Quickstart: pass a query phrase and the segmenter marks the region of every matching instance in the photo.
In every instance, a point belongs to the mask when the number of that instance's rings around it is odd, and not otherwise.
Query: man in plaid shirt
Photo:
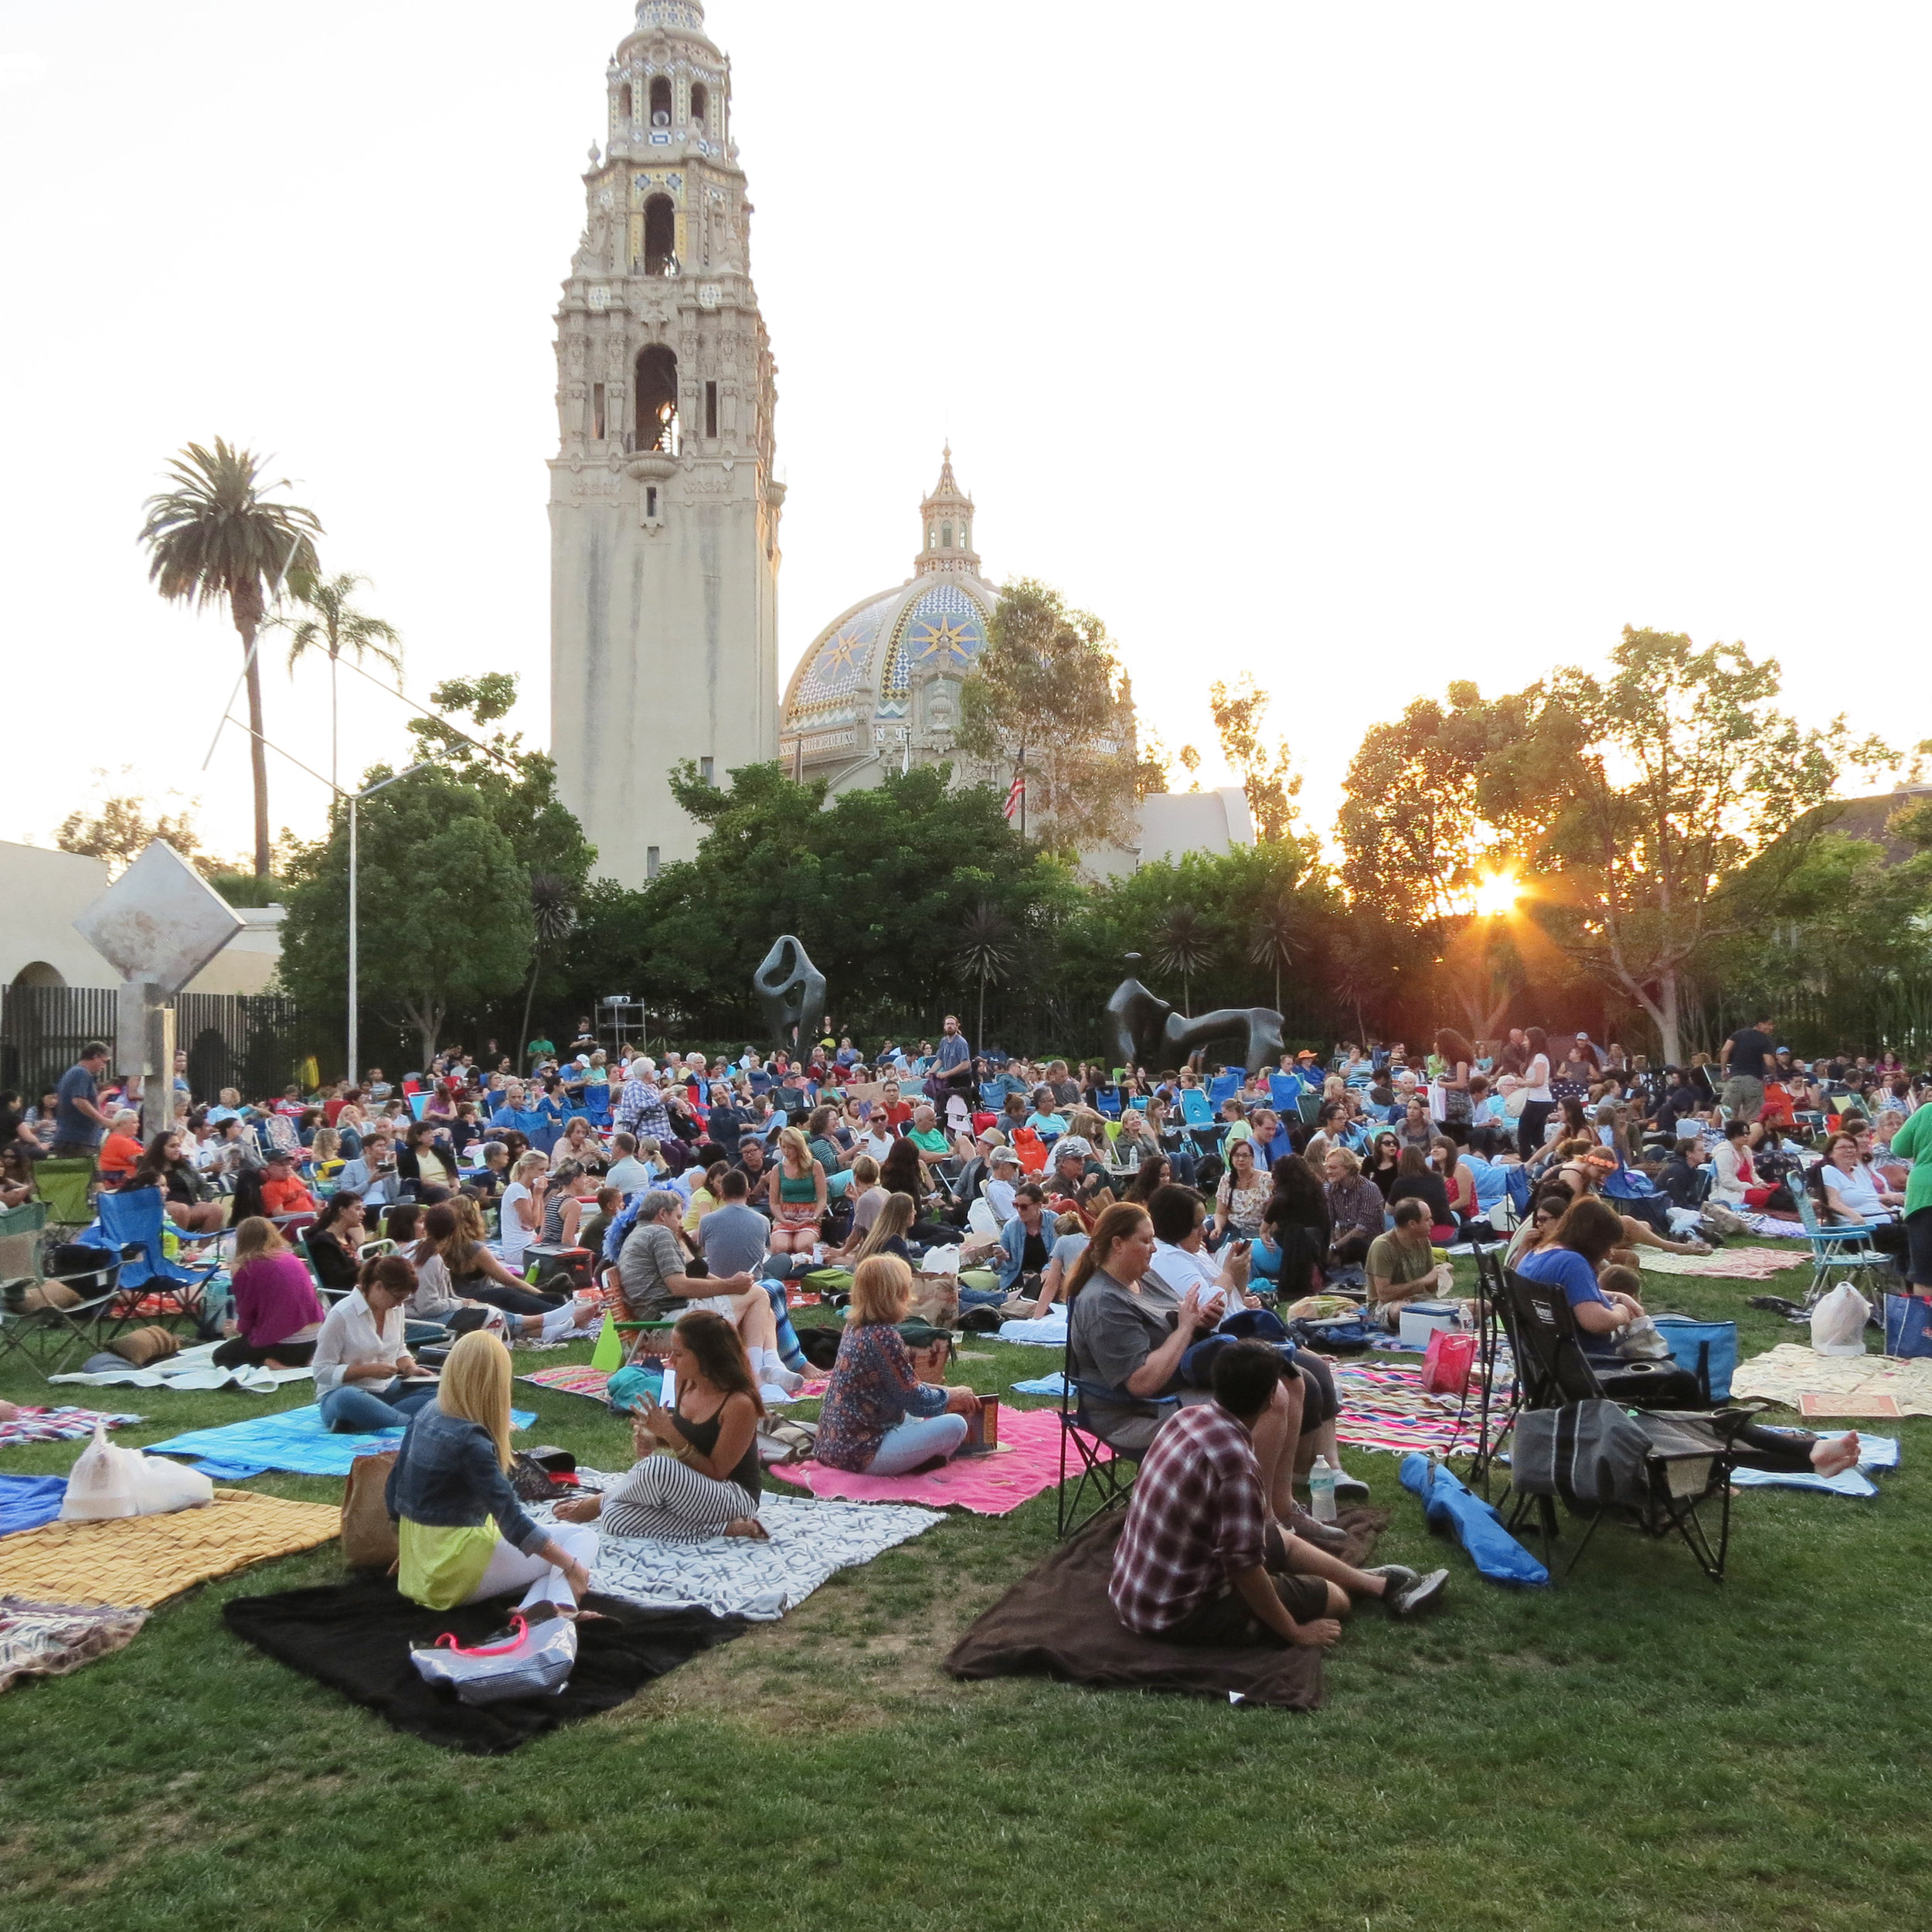
[[[1128,1628],[1173,1643],[1249,1648],[1272,1637],[1292,1645],[1326,1648],[1336,1642],[1352,1597],[1380,1597],[1394,1615],[1406,1616],[1438,1598],[1447,1579],[1446,1569],[1423,1577],[1400,1565],[1360,1571],[1282,1532],[1270,1516],[1252,1432],[1271,1410],[1288,1406],[1284,1384],[1297,1371],[1267,1344],[1247,1342],[1221,1352],[1213,1362],[1214,1403],[1185,1407],[1160,1430],[1142,1464],[1114,1556],[1109,1594],[1117,1615]]]
[[[655,1081],[655,1068],[650,1060],[641,1059],[632,1063],[631,1077],[624,1083],[614,1118],[615,1126],[641,1138],[655,1138],[661,1142],[672,1138],[672,1131],[665,1102]]]

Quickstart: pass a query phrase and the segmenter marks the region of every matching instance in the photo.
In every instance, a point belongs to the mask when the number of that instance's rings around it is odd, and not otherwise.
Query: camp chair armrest
[[[1141,1396],[1124,1389],[1073,1378],[1066,1378],[1069,1389],[1082,1399],[1116,1406],[1151,1408],[1179,1406],[1179,1396]]]

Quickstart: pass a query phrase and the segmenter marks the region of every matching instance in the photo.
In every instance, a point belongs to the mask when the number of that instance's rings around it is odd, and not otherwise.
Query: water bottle
[[[1338,1471],[1325,1457],[1318,1458],[1311,1468],[1310,1476],[1311,1513],[1317,1522],[1332,1525],[1337,1518],[1336,1490]]]

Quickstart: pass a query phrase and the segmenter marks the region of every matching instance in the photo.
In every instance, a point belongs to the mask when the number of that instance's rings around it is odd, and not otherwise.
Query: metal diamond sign
[[[73,921],[75,929],[128,980],[152,985],[169,995],[180,992],[245,925],[242,919],[173,849],[162,841],[152,842],[114,884]]]

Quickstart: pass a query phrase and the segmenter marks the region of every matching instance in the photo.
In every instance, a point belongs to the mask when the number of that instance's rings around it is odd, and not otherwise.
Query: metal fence
[[[301,1077],[301,1063],[314,1047],[311,1030],[294,1001],[277,995],[185,994],[177,996],[176,1042],[189,1055],[188,1076],[195,1100],[210,1102],[223,1087],[234,1087],[247,1100],[278,1094],[288,1082]],[[0,1085],[18,1089],[29,1101],[53,1084],[77,1060],[80,1048],[90,1039],[115,1041],[118,995],[113,988],[15,986],[0,988]]]

